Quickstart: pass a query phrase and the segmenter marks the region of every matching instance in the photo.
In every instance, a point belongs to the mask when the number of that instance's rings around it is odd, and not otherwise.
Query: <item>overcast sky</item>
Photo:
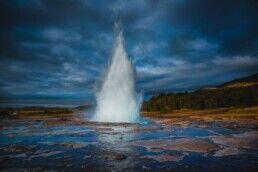
[[[258,2],[254,0],[173,0],[136,0],[132,1],[92,0],[19,0],[15,1],[7,0],[0,0],[0,95],[2,99],[11,98],[81,99],[89,101],[94,100],[94,93],[111,57],[113,40],[113,26],[116,19],[120,18],[123,24],[125,41],[129,56],[134,62],[137,74],[137,89],[143,91],[146,97],[164,92],[193,90],[206,86],[217,85],[229,80],[258,72]]]

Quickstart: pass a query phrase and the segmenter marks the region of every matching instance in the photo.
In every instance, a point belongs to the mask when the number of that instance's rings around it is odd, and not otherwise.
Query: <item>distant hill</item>
[[[250,76],[237,79],[233,80],[229,82],[227,82],[219,86],[218,87],[218,88],[225,87],[240,87],[251,86],[258,85],[258,73],[255,74]]]
[[[258,73],[253,75],[246,77],[230,81],[216,87],[199,89],[193,92],[176,93],[162,94],[153,97],[149,100],[144,102],[142,109],[144,111],[151,111],[172,112],[173,110],[184,109],[207,109],[229,107],[247,107],[254,106],[258,105]]]

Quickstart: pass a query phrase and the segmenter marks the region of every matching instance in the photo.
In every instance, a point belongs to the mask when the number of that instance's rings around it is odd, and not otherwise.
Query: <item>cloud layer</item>
[[[137,87],[148,95],[158,94],[163,92],[192,90],[205,86],[220,84],[228,80],[258,72],[258,3],[254,0],[228,0],[224,1],[204,0],[187,1],[183,0],[157,1],[148,0],[126,1],[108,1],[78,0],[74,1],[68,0],[63,1],[57,0],[40,0],[24,1],[19,0],[15,1],[0,1],[0,94],[2,99],[11,98],[70,98],[88,100],[94,100],[94,93],[98,87],[98,83],[108,64],[112,51],[114,21],[119,18],[123,23],[126,44],[129,54],[136,66],[137,78]]]

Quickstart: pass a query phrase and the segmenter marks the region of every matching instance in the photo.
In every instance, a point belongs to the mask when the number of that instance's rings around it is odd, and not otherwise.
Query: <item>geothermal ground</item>
[[[162,169],[162,171],[222,171],[258,171],[258,121],[257,116],[258,107],[245,109],[222,109],[206,111],[178,111],[173,114],[143,113],[140,124],[112,123],[101,123],[91,122],[83,117],[83,111],[79,110],[55,109],[39,109],[1,110],[0,135],[0,171],[46,171],[50,170],[57,171],[149,171],[157,171]]]

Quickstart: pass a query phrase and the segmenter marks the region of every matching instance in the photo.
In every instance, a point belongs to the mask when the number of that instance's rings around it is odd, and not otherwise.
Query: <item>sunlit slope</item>
[[[233,80],[229,82],[227,82],[218,87],[219,88],[228,87],[226,88],[242,87],[248,87],[258,85],[258,73],[255,74],[247,77],[246,77],[238,79]]]

